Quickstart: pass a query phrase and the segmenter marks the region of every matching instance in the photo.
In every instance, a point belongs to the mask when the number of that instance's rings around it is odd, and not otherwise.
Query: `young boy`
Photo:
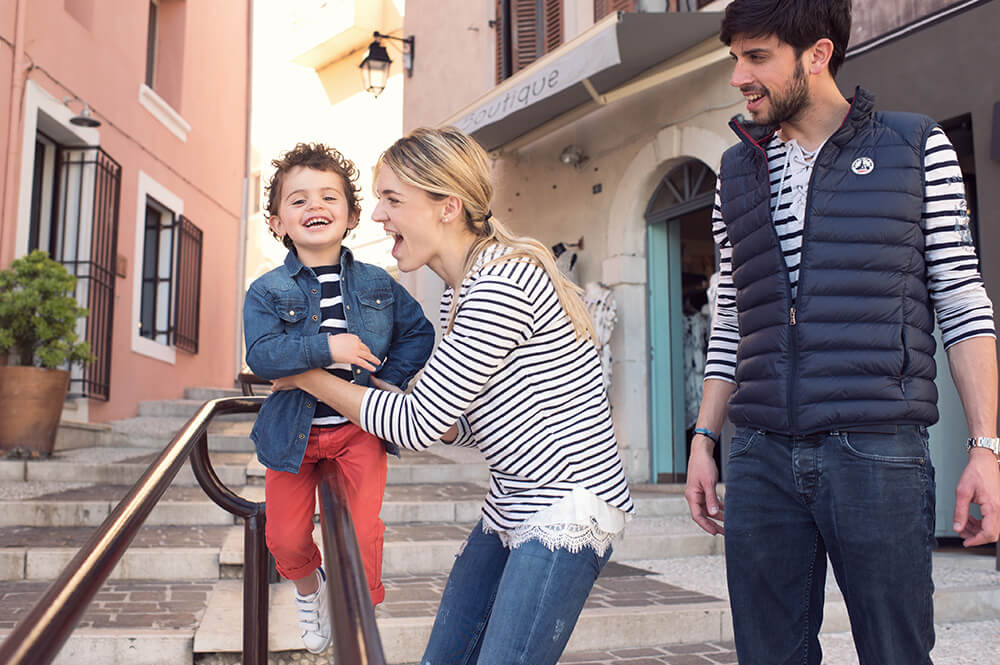
[[[256,279],[249,288],[243,311],[248,366],[260,377],[274,379],[320,368],[364,386],[373,378],[403,388],[428,359],[435,335],[417,302],[383,269],[356,261],[341,241],[358,224],[360,212],[356,166],[339,152],[321,144],[300,144],[271,163],[277,170],[268,185],[267,221],[273,234],[289,249],[283,265]],[[398,448],[365,432],[328,406],[298,389],[269,394],[251,433],[261,463],[265,465],[266,539],[281,574],[295,583],[298,616],[304,644],[311,653],[321,653],[329,644],[331,631],[320,552],[312,539],[316,488],[321,475],[332,465],[343,480],[373,603],[378,605],[385,597],[381,571],[384,526],[379,517],[387,476],[386,451],[396,455]]]

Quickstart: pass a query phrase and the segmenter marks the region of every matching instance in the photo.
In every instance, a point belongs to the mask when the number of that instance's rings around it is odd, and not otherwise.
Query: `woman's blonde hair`
[[[398,140],[380,156],[375,170],[388,166],[402,182],[421,189],[437,201],[453,195],[462,201],[466,226],[477,238],[470,250],[464,266],[465,274],[471,270],[477,256],[490,244],[496,243],[514,250],[490,263],[512,260],[523,260],[539,264],[551,279],[560,303],[573,325],[577,338],[588,338],[596,343],[596,336],[590,316],[580,297],[582,289],[564,276],[559,270],[549,249],[533,238],[513,235],[492,213],[489,206],[494,193],[488,156],[479,143],[455,127],[433,128],[424,127],[414,130],[407,136]],[[448,324],[450,330],[457,306],[457,293],[452,301],[452,308]]]

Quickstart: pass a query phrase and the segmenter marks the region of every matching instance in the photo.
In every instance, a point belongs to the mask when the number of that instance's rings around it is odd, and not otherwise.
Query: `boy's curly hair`
[[[272,160],[271,165],[276,169],[266,186],[267,203],[265,215],[265,222],[278,213],[282,184],[285,174],[295,167],[300,166],[320,171],[332,172],[341,176],[344,182],[344,193],[347,199],[349,214],[356,217],[360,216],[361,206],[360,188],[357,183],[358,171],[354,163],[337,150],[322,143],[298,143],[294,148],[281,154],[277,159]],[[271,230],[272,234],[277,240],[281,240],[286,248],[291,249],[294,245],[290,237],[281,238]]]

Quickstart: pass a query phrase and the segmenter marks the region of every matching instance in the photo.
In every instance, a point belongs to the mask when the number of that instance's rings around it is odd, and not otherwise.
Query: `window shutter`
[[[198,353],[199,336],[202,250],[203,234],[201,230],[181,214],[178,223],[178,242],[175,273],[176,281],[174,308],[175,323],[174,330],[174,343],[177,348],[193,353]]]
[[[626,12],[635,12],[635,0],[594,0],[594,20],[596,21],[613,12],[621,11]]]
[[[504,15],[504,8],[505,4],[504,0],[495,0],[496,11],[494,24],[495,36],[495,82],[498,84],[509,76],[509,66],[507,65],[509,56],[509,17]]]
[[[511,38],[512,46],[512,74],[530,65],[536,59],[541,50],[538,8],[537,0],[510,0],[512,34]]]
[[[547,53],[553,50],[563,43],[563,0],[545,0],[544,13],[544,52]]]

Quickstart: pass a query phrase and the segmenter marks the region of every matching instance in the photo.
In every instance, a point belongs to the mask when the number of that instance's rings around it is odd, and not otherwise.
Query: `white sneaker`
[[[321,653],[329,646],[331,639],[331,624],[325,573],[321,567],[316,570],[319,578],[319,585],[317,591],[307,596],[302,596],[296,591],[295,595],[298,619],[302,640],[307,650],[315,655]]]

